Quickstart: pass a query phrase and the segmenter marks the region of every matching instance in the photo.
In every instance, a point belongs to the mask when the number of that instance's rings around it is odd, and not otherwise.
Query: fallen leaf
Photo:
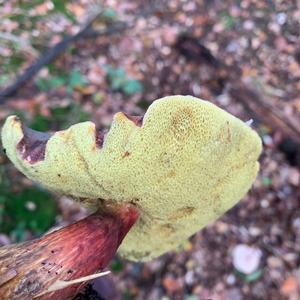
[[[283,283],[280,289],[282,295],[288,296],[297,292],[298,284],[297,279],[293,276],[289,276]]]
[[[182,285],[180,281],[178,279],[174,279],[170,277],[167,277],[163,279],[162,283],[165,288],[169,293],[173,293],[182,289]]]

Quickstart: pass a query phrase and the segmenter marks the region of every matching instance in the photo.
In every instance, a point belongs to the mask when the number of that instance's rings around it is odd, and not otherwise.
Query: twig
[[[64,50],[68,48],[69,44],[81,38],[92,38],[103,35],[109,35],[123,31],[134,27],[136,19],[140,17],[145,17],[152,14],[157,10],[161,9],[161,6],[157,5],[157,4],[154,0],[147,9],[145,9],[141,12],[137,13],[132,23],[128,24],[124,22],[116,22],[111,25],[103,31],[96,31],[92,29],[92,25],[95,20],[102,14],[100,13],[96,14],[78,33],[72,36],[68,36],[58,43],[24,71],[12,84],[0,92],[0,104],[3,104],[8,98],[13,96],[26,82],[33,78],[36,73],[44,66],[50,63],[58,57]]]
[[[200,43],[196,38],[189,36],[185,36],[179,38],[175,46],[186,58],[194,61],[199,64],[206,64],[212,71],[214,80],[219,80],[223,82],[223,86],[227,85],[229,89],[228,93],[234,101],[241,103],[245,109],[262,122],[266,124],[271,128],[276,129],[281,132],[283,136],[292,140],[299,146],[300,144],[300,131],[299,122],[296,117],[286,116],[280,107],[276,102],[275,99],[270,103],[270,99],[255,89],[244,82],[241,78],[241,69],[235,64],[229,66],[224,63],[218,58],[213,55],[210,50]]]
[[[68,48],[69,44],[85,36],[90,38],[96,35],[100,36],[101,35],[112,34],[121,30],[125,28],[124,23],[120,22],[113,25],[105,30],[98,32],[91,30],[91,27],[94,21],[102,14],[100,13],[94,17],[76,34],[72,36],[67,36],[39,58],[30,66],[17,78],[15,82],[0,92],[0,104],[3,104],[7,99],[15,94],[20,87],[21,87],[28,81],[44,66],[48,64],[54,60],[63,52]]]

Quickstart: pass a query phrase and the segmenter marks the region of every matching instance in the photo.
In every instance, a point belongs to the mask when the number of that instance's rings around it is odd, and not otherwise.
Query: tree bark
[[[26,300],[29,299],[69,299],[76,295],[80,288],[82,288],[82,284],[72,285],[64,289],[38,296],[46,291],[52,285],[59,280],[68,281],[92,274],[106,267],[114,255],[125,236],[138,218],[138,211],[132,206],[128,204],[121,206],[108,206],[78,222],[34,240],[20,244],[7,246],[0,248],[0,299]]]

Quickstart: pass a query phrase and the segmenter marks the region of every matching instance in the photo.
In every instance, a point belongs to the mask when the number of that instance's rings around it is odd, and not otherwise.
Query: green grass
[[[5,166],[1,164],[0,169],[1,174],[0,189],[0,232],[4,233],[12,237],[17,242],[23,241],[26,237],[26,231],[28,231],[35,236],[40,235],[47,231],[55,222],[55,219],[58,212],[57,204],[50,193],[38,187],[26,187],[17,192],[14,191],[15,187],[9,176]]]

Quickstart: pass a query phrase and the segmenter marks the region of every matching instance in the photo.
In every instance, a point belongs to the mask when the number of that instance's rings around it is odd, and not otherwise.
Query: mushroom
[[[119,252],[123,257],[136,261],[147,261],[175,248],[204,226],[221,216],[244,196],[251,186],[256,177],[259,167],[257,160],[262,149],[260,137],[245,123],[209,102],[189,96],[170,96],[154,101],[143,117],[132,117],[120,112],[115,114],[110,130],[105,134],[91,122],[80,123],[72,126],[68,129],[49,134],[36,132],[23,126],[18,118],[14,116],[8,117],[2,130],[2,142],[8,156],[18,169],[29,178],[54,191],[72,196],[93,211],[106,207],[120,207],[128,205],[139,213],[139,218],[125,237]]]

